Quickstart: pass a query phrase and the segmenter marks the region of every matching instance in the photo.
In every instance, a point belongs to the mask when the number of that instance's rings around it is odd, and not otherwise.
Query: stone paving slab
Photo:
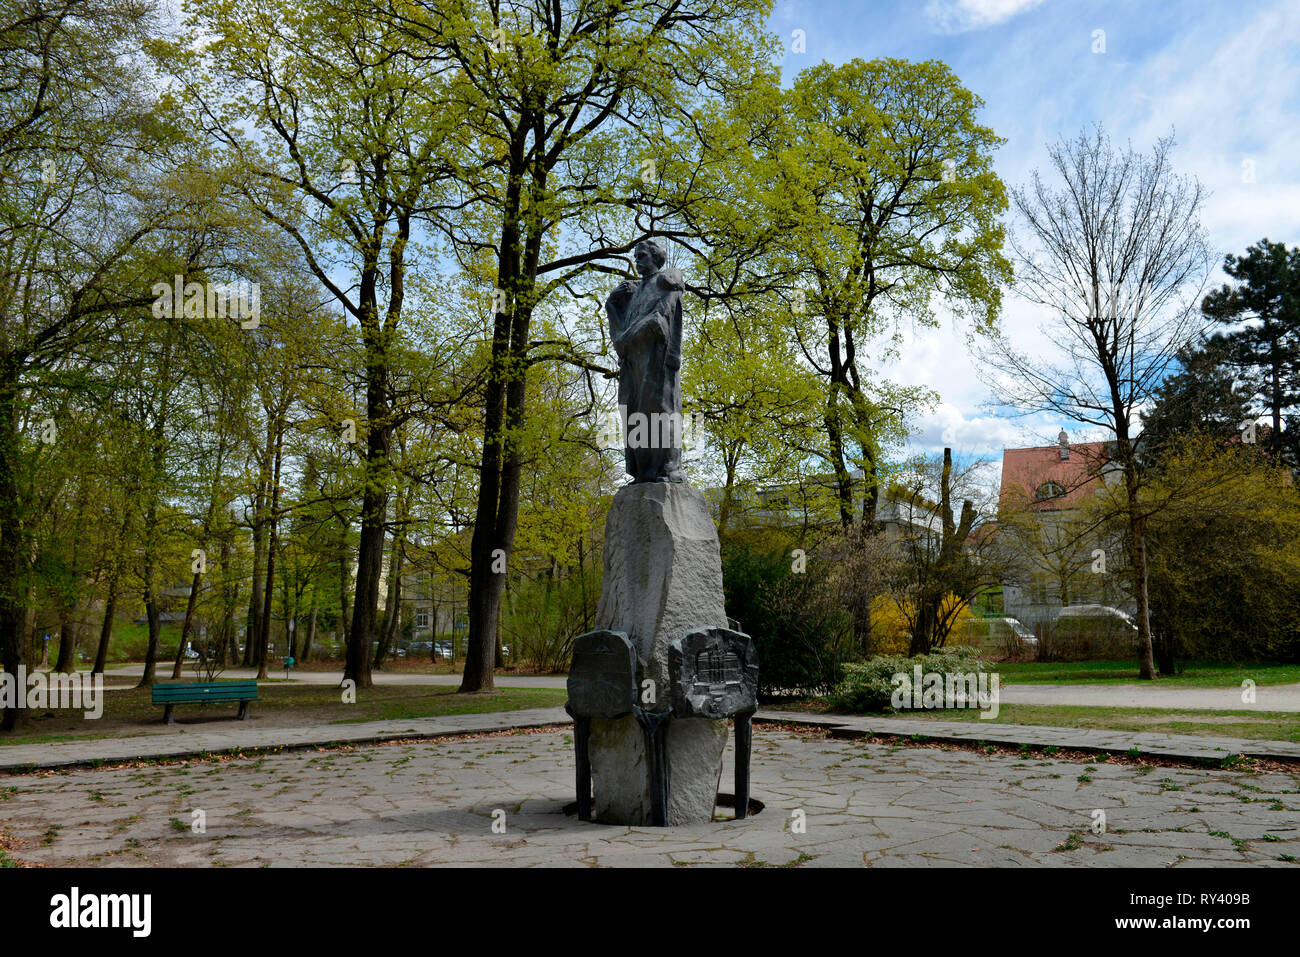
[[[0,837],[12,860],[52,866],[526,866],[1010,867],[1249,866],[1300,868],[1300,772],[1264,772],[1081,762],[797,734],[759,725],[754,733],[753,795],[765,808],[742,822],[728,819],[668,829],[582,823],[562,811],[573,796],[572,734],[548,730],[509,736],[433,740],[330,751],[298,751],[177,764],[43,772],[0,779]],[[733,745],[729,744],[723,782],[730,781]]]
[[[764,709],[756,712],[755,721],[789,723],[826,728],[835,736],[866,736],[909,737],[918,735],[930,740],[1015,745],[1043,746],[1126,754],[1134,749],[1140,754],[1194,762],[1220,762],[1232,755],[1300,762],[1300,742],[1257,740],[1216,736],[1200,736],[1004,724],[982,721],[956,722],[861,715],[821,715]]]
[[[404,738],[425,738],[496,731],[505,729],[562,726],[573,721],[562,708],[541,708],[488,713],[333,724],[294,728],[275,727],[261,728],[236,720],[213,727],[189,728],[178,724],[174,733],[8,746],[0,746],[0,773],[118,763],[142,759],[168,759],[223,752],[312,748],[337,743],[364,744]]]

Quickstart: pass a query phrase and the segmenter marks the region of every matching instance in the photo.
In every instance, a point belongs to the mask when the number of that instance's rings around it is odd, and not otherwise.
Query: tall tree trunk
[[[861,447],[864,462],[869,466],[864,475],[862,516],[857,531],[857,539],[865,544],[869,537],[875,533],[879,498],[878,467],[875,457],[865,445]],[[872,626],[870,597],[854,601],[852,611],[852,626],[855,642],[862,653],[867,654],[871,649],[871,630]]]
[[[346,553],[341,553],[339,565],[339,598],[340,602],[338,626],[336,632],[338,639],[344,643],[346,648],[347,637],[350,632],[346,557]]]
[[[271,478],[269,522],[267,553],[266,580],[264,586],[264,602],[261,618],[261,632],[258,640],[257,655],[258,679],[268,678],[268,645],[271,628],[274,587],[275,566],[278,544],[278,516],[282,454],[283,425],[277,417],[273,422],[274,465]]]
[[[874,529],[877,517],[879,500],[879,481],[878,466],[875,456],[869,448],[863,445],[862,450],[863,459],[867,466],[864,477],[862,523],[868,529]]]
[[[824,417],[831,454],[831,462],[835,475],[836,493],[842,529],[846,532],[851,529],[854,519],[852,477],[844,458],[843,438],[835,396],[837,386],[832,385]]]
[[[491,576],[486,594],[491,603],[492,638],[478,658],[480,691],[495,688],[493,670],[503,664],[500,633],[502,599],[506,589],[508,559],[512,552],[516,533],[522,471],[522,452],[519,439],[526,417],[528,331],[531,320],[531,310],[516,303],[511,332],[511,367],[515,372],[506,389],[506,418],[505,462],[501,475],[498,510],[494,526],[494,547],[489,555]],[[540,247],[536,236],[530,235],[525,248],[524,276],[530,277],[523,294],[525,301],[531,301],[533,289],[531,278],[535,273]],[[462,682],[462,687],[470,680],[469,656]],[[497,558],[501,559],[499,572]]]
[[[139,687],[151,687],[155,682],[156,664],[161,631],[161,613],[155,583],[155,556],[153,552],[158,535],[157,508],[151,503],[146,512],[144,528],[145,536],[142,566],[143,596],[148,626],[148,640],[144,670]],[[154,448],[161,449],[160,441]],[[155,474],[162,470],[156,468]]]
[[[929,653],[932,641],[932,626],[936,614],[933,600],[927,593],[917,597],[915,617],[915,622],[909,646],[909,658]]]
[[[485,440],[476,520],[471,538],[471,560],[468,601],[469,631],[460,693],[494,690],[493,670],[495,640],[504,576],[493,572],[493,555],[497,539],[497,516],[501,478],[498,453],[489,450],[500,442],[500,417],[490,414],[487,433],[498,437]],[[496,391],[489,385],[489,392]]]
[[[17,682],[18,668],[24,661],[23,642],[27,613],[24,583],[26,577],[22,538],[21,504],[17,473],[19,442],[17,423],[18,373],[16,359],[0,353],[0,662],[12,681]],[[14,708],[4,708],[0,730],[9,731],[15,729],[25,707],[25,694],[17,694]]]
[[[389,494],[389,461],[393,429],[389,405],[389,331],[380,322],[377,293],[379,273],[376,263],[366,262],[360,278],[359,300],[361,304],[360,324],[366,359],[366,415],[367,429],[360,533],[357,557],[357,579],[343,678],[355,681],[357,689],[371,687],[372,644],[377,641],[377,621],[383,562],[383,549]],[[386,322],[392,322],[400,311],[402,292],[401,252],[398,244],[390,248],[390,287]],[[399,223],[400,236],[405,236],[406,223]]]
[[[252,531],[253,545],[253,556],[251,590],[243,662],[245,668],[256,667],[258,663],[258,646],[263,636],[264,585],[263,574],[266,558],[266,521],[264,511],[266,500],[265,473],[259,479],[259,486],[255,498],[255,513]]]
[[[244,638],[242,652],[238,661],[232,660],[232,664],[237,664],[245,668],[252,667],[252,648],[255,644],[258,631],[256,622],[260,619],[260,605],[255,609],[254,601],[250,598],[249,604],[246,610],[245,617]],[[259,573],[255,571],[254,576],[255,580]]]
[[[400,625],[400,614],[402,594],[401,582],[404,534],[400,530],[393,537],[389,563],[389,578],[385,612],[383,620],[383,629],[374,659],[374,667],[381,670],[385,665]],[[397,522],[398,528],[402,528],[404,520],[401,498],[399,495]]]
[[[1166,630],[1159,633],[1153,632],[1152,638],[1153,642],[1153,651],[1160,675],[1168,677],[1176,675],[1176,661],[1173,641]]]
[[[367,688],[373,685],[371,674],[371,647],[376,639],[376,621],[384,535],[383,512],[386,501],[386,494],[374,488],[372,483],[367,483],[367,489],[363,496],[363,517],[358,554],[357,582],[353,601],[351,626],[348,635],[344,678],[354,680],[357,688]]]
[[[368,390],[368,411],[370,418],[367,459],[367,479],[362,501],[362,516],[357,555],[357,579],[353,597],[351,621],[347,633],[344,678],[354,681],[357,688],[367,688],[373,685],[371,674],[372,648],[377,636],[376,620],[383,559],[384,529],[388,494],[373,473],[381,467],[387,456],[387,438],[383,435],[382,422],[385,407],[382,395],[382,384],[372,375]]]
[[[57,673],[71,673],[76,670],[75,661],[75,653],[78,641],[78,628],[74,625],[70,613],[65,613],[60,619],[60,644],[58,656],[53,671]]]
[[[104,608],[104,613],[95,661],[91,674],[103,674],[106,667],[106,661],[112,634],[118,594],[118,581],[115,573],[110,580]]]
[[[827,316],[827,341],[830,366],[830,378],[824,418],[831,455],[831,461],[835,474],[836,488],[842,528],[846,532],[851,529],[854,521],[852,475],[845,460],[843,432],[840,403],[841,392],[848,392],[849,384],[841,351],[841,326],[835,317]]]
[[[231,566],[232,558],[232,536],[233,530],[227,527],[221,541],[221,569],[224,582],[223,588],[224,602],[222,621],[217,646],[217,664],[224,669],[228,661],[233,662],[237,654],[235,617],[238,604],[239,584]]]
[[[258,679],[264,679],[268,677],[269,646],[271,641],[272,621],[273,583],[276,557],[275,534],[272,530],[267,553],[267,578],[264,589],[264,601],[261,619],[261,632],[256,642],[255,661]]]
[[[724,476],[724,482],[720,504],[717,526],[720,541],[725,541],[735,500],[735,482],[739,444],[735,452],[729,450],[723,454]]]
[[[497,286],[504,294],[494,312],[493,340],[485,392],[484,440],[481,458],[478,497],[471,543],[468,604],[469,632],[460,692],[464,693],[494,690],[495,642],[505,577],[493,569],[508,530],[512,540],[514,531],[502,527],[502,518],[510,511],[505,501],[508,495],[507,463],[510,457],[506,431],[510,415],[509,402],[514,382],[525,374],[525,368],[512,364],[512,337],[525,308],[522,299],[520,259],[521,239],[519,223],[526,168],[524,153],[529,124],[521,122],[509,145],[509,165],[499,247]],[[522,319],[526,332],[529,316]]]
[[[150,580],[151,574],[147,577],[143,595],[148,625],[148,641],[143,675],[138,687],[151,687],[155,682],[156,663],[161,629],[160,608]]]
[[[318,608],[313,600],[310,613],[308,629],[302,645],[301,661],[305,663],[309,660],[316,633],[318,613]]]
[[[1138,498],[1136,469],[1130,444],[1125,434],[1119,443],[1121,451],[1125,458],[1124,469],[1130,556],[1134,581],[1134,590],[1137,614],[1140,679],[1153,681],[1156,677],[1150,623],[1148,588],[1148,574],[1144,520],[1141,514]]]
[[[1282,432],[1283,398],[1282,376],[1283,372],[1279,338],[1275,335],[1270,342],[1271,378],[1271,429],[1269,449],[1271,455],[1277,457],[1281,455],[1283,438]]]
[[[201,572],[194,572],[192,582],[188,597],[185,616],[183,623],[173,667],[172,679],[177,680],[181,679],[184,660],[184,653],[187,646],[192,624],[197,595],[199,591],[201,579]]]

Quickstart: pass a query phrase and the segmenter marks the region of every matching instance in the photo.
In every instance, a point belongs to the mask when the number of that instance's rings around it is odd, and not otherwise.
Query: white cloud
[[[969,416],[956,405],[944,402],[920,419],[918,432],[911,437],[912,444],[928,452],[937,451],[947,447],[967,457],[986,457],[999,458],[1003,449],[1042,444],[1033,423],[1006,418],[980,415]]]
[[[1294,245],[1300,233],[1300,162],[1300,130],[1296,125],[1294,91],[1300,87],[1300,59],[1296,56],[1294,38],[1300,30],[1300,7],[1283,2],[1247,18],[1237,13],[1192,28],[1143,66],[1133,77],[1133,88],[1148,94],[1116,123],[1142,147],[1174,128],[1179,147],[1174,159],[1179,171],[1197,176],[1210,192],[1202,220],[1219,252],[1243,253],[1246,246],[1264,236]]]
[[[925,13],[935,28],[941,32],[952,34],[982,29],[1002,23],[1021,13],[1040,5],[1044,0],[928,0]]]

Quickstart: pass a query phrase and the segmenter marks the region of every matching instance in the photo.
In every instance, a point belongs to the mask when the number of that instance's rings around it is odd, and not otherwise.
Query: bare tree
[[[990,383],[1004,402],[1025,412],[1049,411],[1114,434],[1114,461],[1123,473],[1122,511],[1138,616],[1141,678],[1155,678],[1148,605],[1145,512],[1139,505],[1140,475],[1134,432],[1136,417],[1174,366],[1179,351],[1202,332],[1203,320],[1196,307],[1209,275],[1211,258],[1199,220],[1205,194],[1196,180],[1175,175],[1171,166],[1172,136],[1158,140],[1149,156],[1114,148],[1101,126],[1049,147],[1048,154],[1061,185],[1049,186],[1035,170],[1029,187],[1013,191],[1013,201],[1024,227],[1011,240],[1018,264],[1017,290],[1024,299],[1051,310],[1055,319],[1043,327],[1044,341],[1055,345],[1055,355],[1042,358],[1018,352],[1001,335],[983,353]]]

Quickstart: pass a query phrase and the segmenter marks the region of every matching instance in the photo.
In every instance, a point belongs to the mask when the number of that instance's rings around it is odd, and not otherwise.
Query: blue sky
[[[1031,169],[1046,166],[1045,144],[1101,121],[1117,145],[1129,139],[1140,152],[1173,129],[1178,145],[1173,158],[1178,172],[1195,175],[1210,192],[1202,221],[1219,264],[1225,252],[1239,252],[1263,237],[1300,246],[1300,2],[1293,0],[778,0],[769,26],[785,41],[786,78],[813,64],[890,56],[916,60],[941,59],[953,68],[964,85],[986,101],[982,119],[1007,141],[995,158],[998,172],[1009,187],[1025,182]],[[932,452],[950,444],[959,455],[1000,458],[1002,447],[1051,443],[1064,421],[1008,419],[990,413],[961,329],[947,324],[940,330],[906,330],[902,360],[881,370],[899,382],[927,385],[941,393],[941,406],[919,419],[912,450]],[[1032,353],[1044,316],[1010,295],[1001,320],[1007,332]],[[789,52],[794,30],[804,30],[807,53]],[[1215,284],[1226,278],[1216,269]]]

